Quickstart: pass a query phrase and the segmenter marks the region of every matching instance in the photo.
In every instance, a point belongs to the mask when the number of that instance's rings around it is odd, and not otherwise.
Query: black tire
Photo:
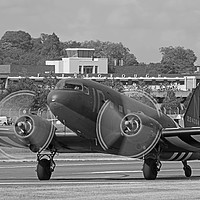
[[[157,176],[158,170],[157,172],[157,167],[156,160],[152,159],[148,159],[144,161],[143,168],[143,174],[145,179],[148,180],[155,180]]]
[[[52,171],[51,173],[50,164],[50,160],[44,159],[43,159],[39,161],[37,166],[37,170],[35,171],[37,171],[37,175],[39,180],[49,180],[51,177]]]
[[[192,173],[192,170],[190,166],[188,165],[183,168],[185,173],[186,178],[187,177],[191,177]]]

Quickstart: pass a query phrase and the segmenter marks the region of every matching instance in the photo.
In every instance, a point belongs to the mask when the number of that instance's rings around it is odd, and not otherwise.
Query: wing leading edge
[[[14,132],[14,126],[7,126],[5,127],[1,127],[0,130],[0,146],[5,147],[11,147],[24,148],[28,146],[25,144],[17,138]]]
[[[200,127],[189,127],[187,128],[171,128],[163,129],[161,138],[164,139],[166,143],[172,144],[178,149],[176,150],[189,151],[196,152],[200,151]]]

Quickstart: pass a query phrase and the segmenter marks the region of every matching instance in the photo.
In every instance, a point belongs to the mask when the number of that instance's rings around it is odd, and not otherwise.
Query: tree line
[[[194,72],[195,68],[194,64],[197,58],[193,51],[180,46],[176,47],[168,46],[170,47],[161,47],[159,50],[162,55],[162,58],[160,62],[147,64],[138,62],[136,56],[132,53],[131,53],[129,48],[124,46],[121,42],[116,43],[107,41],[93,40],[80,42],[70,40],[65,42],[61,42],[59,38],[55,33],[49,34],[42,33],[39,38],[32,38],[30,34],[24,31],[8,31],[1,37],[0,42],[0,64],[30,65],[44,65],[46,60],[55,60],[60,59],[63,57],[67,57],[65,49],[68,48],[95,48],[94,57],[100,58],[104,57],[108,58],[108,70],[111,74],[115,72],[115,65],[123,60],[123,66],[132,66],[137,65],[146,66],[150,74],[155,72],[163,74],[172,74],[189,73]]]
[[[114,61],[124,60],[124,65],[131,65],[138,64],[137,60],[134,54],[130,53],[130,50],[121,43],[106,42],[98,41],[100,40],[95,41],[91,40],[92,41],[87,41],[81,42],[73,41],[61,42],[58,36],[54,33],[50,35],[42,33],[39,38],[32,38],[30,34],[23,31],[7,31],[2,37],[0,41],[0,64],[30,65],[44,65],[46,60],[55,60],[60,59],[63,57],[67,57],[65,49],[68,48],[95,48],[94,57],[100,58],[104,57],[108,58],[109,69],[112,69],[114,65]]]

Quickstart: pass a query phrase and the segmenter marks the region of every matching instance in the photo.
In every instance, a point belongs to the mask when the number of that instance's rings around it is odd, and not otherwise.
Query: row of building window
[[[93,73],[97,74],[98,72],[98,66],[81,66],[80,64],[79,69],[79,74],[95,74]],[[93,71],[94,68],[95,71]]]

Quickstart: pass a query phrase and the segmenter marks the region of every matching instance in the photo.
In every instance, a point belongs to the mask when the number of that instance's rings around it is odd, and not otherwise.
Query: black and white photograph
[[[64,200],[129,200],[139,199],[146,200],[167,200],[200,199],[200,85],[200,22],[200,0],[76,0],[0,0],[0,164],[0,200],[30,200],[34,199],[47,200],[53,199]]]

